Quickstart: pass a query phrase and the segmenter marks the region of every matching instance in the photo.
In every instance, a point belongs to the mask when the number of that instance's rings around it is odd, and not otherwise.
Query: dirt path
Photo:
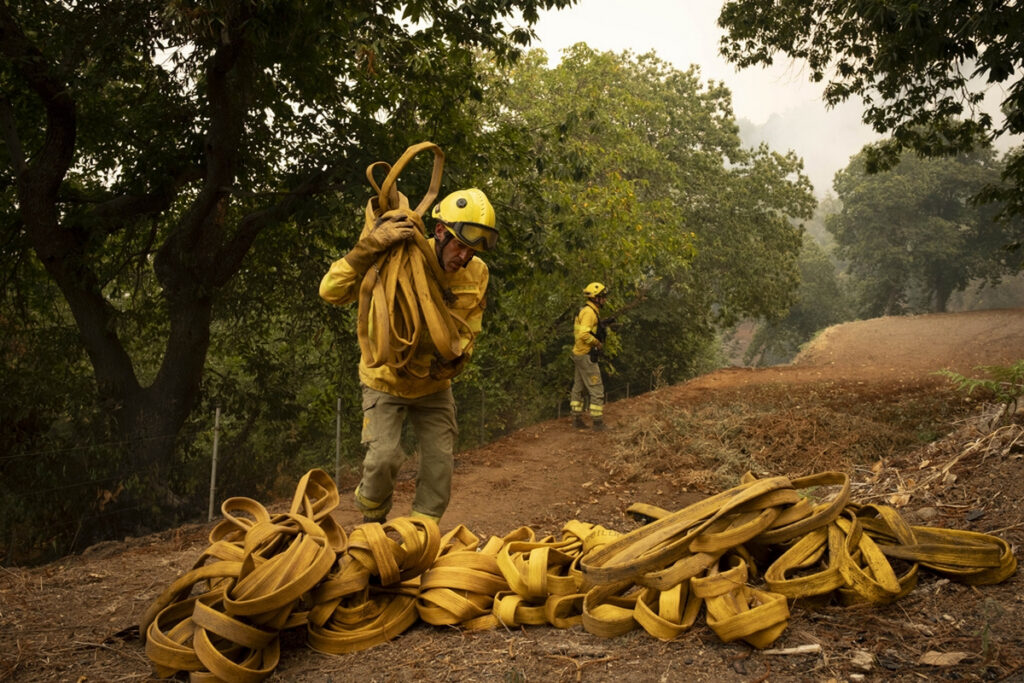
[[[967,375],[977,366],[1010,364],[1024,356],[1024,340],[1021,335],[1024,324],[1024,308],[902,317],[888,317],[848,323],[828,328],[801,353],[793,364],[797,367],[829,368],[834,371],[849,372],[872,378],[891,379],[931,372],[945,367]]]
[[[788,473],[787,451],[835,465],[831,452],[871,440],[894,479],[874,482],[885,493],[918,480],[945,457],[940,452],[897,450],[858,415],[860,404],[873,401],[905,422],[909,396],[943,384],[933,371],[947,367],[968,375],[979,365],[1005,365],[1024,358],[1024,309],[999,311],[871,320],[836,326],[818,337],[792,365],[765,369],[730,368],[607,406],[609,431],[601,433],[574,431],[566,417],[525,428],[486,446],[457,454],[453,499],[441,529],[463,523],[480,536],[503,535],[524,524],[543,534],[556,534],[568,519],[592,521],[626,532],[637,525],[624,511],[635,500],[677,509],[707,495],[711,479],[686,478],[692,468],[637,441],[654,434],[659,420],[681,420],[713,408],[761,420],[743,427],[768,455],[764,465]],[[473,633],[417,625],[392,642],[357,655],[334,657],[317,654],[304,645],[304,634],[288,635],[274,681],[376,680],[654,681],[1024,680],[1024,581],[1018,575],[1003,584],[974,589],[929,576],[907,597],[889,608],[793,607],[791,624],[776,646],[821,645],[822,654],[771,658],[740,644],[722,644],[703,626],[665,644],[639,630],[607,641],[580,630],[541,628]],[[0,568],[0,680],[144,680],[150,669],[134,625],[157,594],[194,563],[207,544],[208,525],[194,525],[141,539],[101,545],[49,565],[30,569]],[[930,509],[932,523],[1001,533],[1013,544],[1024,542],[1024,513],[1017,488],[1024,475],[1023,447],[1010,443],[996,456],[963,460],[949,486],[914,498],[912,508]],[[957,666],[930,669],[917,661],[928,650],[965,653]],[[395,514],[408,512],[414,484],[406,472],[396,492]],[[348,529],[360,518],[345,494],[336,518]],[[766,412],[761,402],[782,396],[786,404]],[[840,432],[839,412],[852,419],[853,431]],[[852,662],[866,655],[871,663],[865,670]],[[628,462],[630,452],[645,454],[638,462]]]

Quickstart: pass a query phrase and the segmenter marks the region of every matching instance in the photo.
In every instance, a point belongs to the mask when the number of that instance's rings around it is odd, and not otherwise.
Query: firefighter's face
[[[435,239],[439,249],[438,258],[444,270],[449,273],[456,272],[470,261],[475,254],[475,249],[467,246],[451,235],[443,225],[438,223],[435,228]]]

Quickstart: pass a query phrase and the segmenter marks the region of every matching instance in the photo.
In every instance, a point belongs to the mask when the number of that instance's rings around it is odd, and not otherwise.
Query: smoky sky
[[[815,195],[821,198],[831,193],[834,174],[847,166],[851,157],[866,144],[879,138],[860,120],[861,109],[855,103],[846,103],[826,112],[818,103],[803,103],[793,108],[772,113],[764,123],[759,125],[743,117],[737,120],[743,145],[751,148],[763,142],[778,152],[793,151],[804,160],[804,172],[812,182]]]

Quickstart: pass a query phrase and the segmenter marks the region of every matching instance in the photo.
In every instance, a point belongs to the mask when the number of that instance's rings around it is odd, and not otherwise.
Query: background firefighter
[[[600,323],[600,309],[606,301],[608,290],[602,283],[592,282],[584,288],[583,292],[587,300],[574,319],[574,345],[572,351],[572,358],[574,366],[574,381],[570,398],[570,407],[574,428],[587,428],[583,419],[584,391],[589,395],[590,413],[593,429],[598,430],[605,429],[603,418],[604,390],[598,358],[598,353],[604,344],[598,335]]]
[[[462,354],[450,362],[442,360],[428,338],[421,339],[407,368],[394,368],[385,364],[371,367],[364,352],[359,363],[363,414],[362,442],[367,445],[360,482],[354,495],[365,521],[383,522],[392,506],[395,480],[406,455],[401,445],[402,424],[408,416],[419,446],[419,469],[411,514],[439,521],[450,501],[454,448],[457,432],[455,403],[450,380],[463,369],[472,352],[474,339],[481,329],[489,272],[485,263],[474,254],[478,251],[493,249],[498,239],[494,211],[484,192],[473,187],[451,193],[435,206],[430,216],[436,221],[430,244],[443,271],[441,285],[454,295],[446,307],[467,324],[460,332]],[[363,277],[383,252],[414,235],[414,225],[383,223],[364,237],[344,257],[334,262],[320,284],[320,297],[333,304],[346,304],[356,300]]]

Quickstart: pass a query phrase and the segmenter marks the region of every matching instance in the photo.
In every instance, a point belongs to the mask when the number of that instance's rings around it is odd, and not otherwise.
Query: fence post
[[[337,400],[336,421],[336,454],[335,481],[340,484],[341,476],[341,414],[342,400],[339,396]]]
[[[216,406],[211,466],[210,486],[209,495],[208,522],[213,520],[216,485],[217,463],[218,455],[219,433],[220,408]]]
[[[484,387],[481,387],[480,392],[481,399],[480,402],[480,445],[484,444],[486,440],[485,435],[486,418],[485,417],[485,396],[486,396]]]

